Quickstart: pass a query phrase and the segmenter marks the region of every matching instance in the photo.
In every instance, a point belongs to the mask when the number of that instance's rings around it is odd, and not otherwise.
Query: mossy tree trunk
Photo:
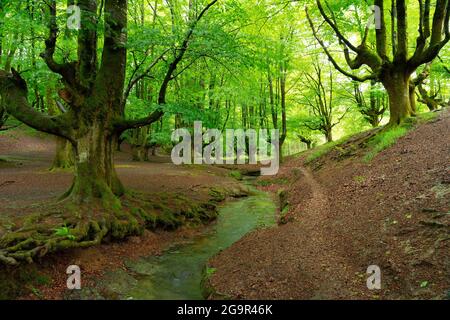
[[[409,97],[411,110],[413,115],[415,116],[417,112],[416,94],[415,93],[415,86],[410,83],[409,88]]]
[[[389,104],[390,116],[389,125],[399,125],[404,119],[409,117],[415,114],[413,110],[411,105],[410,88],[410,74],[407,72],[400,70],[401,71],[390,72],[385,75],[383,80],[383,84],[388,94],[389,98]]]
[[[325,132],[325,136],[326,140],[328,143],[333,141],[332,128],[328,128]]]
[[[115,145],[119,133],[114,129],[114,120],[124,118],[123,96],[126,68],[126,52],[127,0],[111,0],[105,2],[105,28],[104,45],[100,67],[96,58],[98,36],[96,29],[91,27],[97,25],[97,2],[92,0],[85,0],[78,2],[82,12],[81,28],[79,32],[78,45],[79,66],[76,72],[75,83],[67,83],[66,87],[71,107],[68,113],[72,121],[73,135],[71,136],[75,159],[74,181],[72,187],[66,195],[76,202],[87,202],[100,199],[105,204],[111,204],[117,200],[117,196],[123,195],[124,189],[118,177],[114,167],[114,155]]]
[[[56,145],[55,156],[52,165],[51,170],[64,169],[72,168],[74,164],[74,156],[72,144],[66,139],[60,137],[56,137]]]
[[[56,143],[55,156],[50,170],[67,169],[73,167],[74,163],[74,156],[72,144],[66,139],[62,137],[56,137]],[[57,104],[52,95],[54,89],[48,87],[46,91],[45,100],[46,105],[48,114],[52,116],[56,116],[61,114],[64,112],[58,108]]]
[[[85,202],[94,199],[106,200],[105,204],[114,204],[115,198],[124,194],[124,188],[117,175],[114,165],[113,150],[115,149],[114,140],[114,136],[107,132],[102,123],[97,122],[89,125],[84,132],[82,136],[78,137],[74,145],[75,155],[75,169],[73,185],[67,194],[70,197],[76,202]]]
[[[0,129],[1,131],[3,127],[8,119],[8,115],[6,114],[6,110],[4,109],[2,105],[0,105]]]
[[[433,96],[429,94],[422,84],[418,85],[418,90],[420,94],[420,98],[419,101],[423,103],[428,107],[429,111],[433,111],[439,108],[440,105],[445,106],[445,102],[443,103],[436,100],[436,96]]]
[[[297,136],[302,143],[306,144],[307,150],[313,149],[312,148],[312,144],[313,142],[311,138],[304,136],[300,134],[297,134]]]
[[[143,128],[134,129],[132,132],[131,146],[132,150],[132,161],[148,161],[149,158],[148,155],[150,147],[148,142],[148,138],[150,131],[149,127],[141,127]]]
[[[148,161],[149,159],[149,152],[150,148],[149,147],[144,145],[145,146],[133,146],[132,151],[132,160],[138,162]]]

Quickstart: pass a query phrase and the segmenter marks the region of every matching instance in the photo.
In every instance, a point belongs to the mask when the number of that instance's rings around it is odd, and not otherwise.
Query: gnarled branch
[[[0,69],[0,93],[2,97],[3,106],[9,114],[31,127],[44,132],[49,133],[72,140],[71,129],[68,124],[68,120],[65,116],[52,117],[39,112],[32,108],[29,104],[27,98],[28,93],[26,83],[16,71],[13,68],[11,74]]]
[[[408,64],[409,70],[414,70],[421,65],[430,62],[437,57],[440,51],[450,40],[450,28],[449,24],[450,14],[450,1],[446,0],[437,0],[431,28],[430,27],[430,6],[431,8],[430,0],[427,0],[424,8],[421,12],[422,30],[419,34],[419,38],[417,40],[417,45],[413,56],[409,59]],[[429,38],[429,43],[427,46],[427,41]]]
[[[122,132],[128,129],[137,128],[151,124],[159,120],[164,114],[162,108],[166,103],[166,96],[168,87],[170,83],[174,78],[174,74],[180,62],[181,62],[187,51],[195,29],[199,22],[206,13],[218,0],[214,0],[210,2],[190,24],[180,48],[175,51],[176,53],[174,58],[169,65],[165,76],[159,90],[158,101],[159,108],[148,116],[140,119],[132,120],[125,120],[117,121],[115,125],[115,131]]]
[[[312,19],[309,14],[308,8],[306,6],[305,10],[307,18],[308,21],[310,26],[313,33],[313,35],[320,45],[330,61],[335,68],[344,75],[350,78],[355,81],[362,82],[364,82],[368,80],[375,79],[377,78],[377,75],[373,73],[370,74],[362,77],[360,77],[344,70],[337,62],[331,54],[325,44],[318,35]],[[355,67],[357,63],[350,65],[350,67]],[[350,62],[348,56],[347,61],[348,62]],[[346,55],[347,57],[348,55],[348,50]]]
[[[56,0],[51,0],[48,4],[49,9],[50,13],[49,28],[49,33],[48,37],[45,42],[45,51],[41,53],[40,57],[41,56],[51,71],[60,74],[67,83],[71,85],[75,85],[75,63],[69,63],[61,64],[57,63],[54,59],[54,55],[56,46],[58,30],[56,19]]]

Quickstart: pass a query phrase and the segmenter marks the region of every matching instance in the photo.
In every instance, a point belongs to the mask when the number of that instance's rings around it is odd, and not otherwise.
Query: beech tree
[[[50,115],[34,108],[28,101],[28,84],[17,70],[0,70],[0,93],[3,106],[8,113],[34,129],[68,140],[72,146],[74,157],[74,179],[71,187],[56,206],[63,206],[59,219],[70,225],[71,240],[56,236],[40,227],[45,218],[41,217],[30,227],[10,233],[0,240],[0,263],[15,264],[22,260],[31,261],[37,256],[42,256],[49,252],[74,247],[84,247],[100,243],[105,236],[119,239],[131,235],[140,234],[148,223],[155,223],[154,218],[148,210],[148,200],[131,193],[127,194],[115,170],[113,154],[116,149],[118,139],[125,130],[143,127],[159,120],[164,114],[168,88],[178,67],[189,47],[197,24],[217,0],[213,0],[200,11],[194,10],[191,14],[180,42],[174,42],[175,46],[164,51],[145,67],[141,63],[142,71],[133,75],[126,86],[128,0],[79,0],[77,4],[81,11],[80,27],[77,37],[77,60],[64,59],[61,63],[55,57],[59,32],[57,22],[57,0],[47,1],[49,15],[48,36],[45,42],[45,51],[40,55],[50,70],[60,76],[64,88],[57,93],[68,107],[65,112],[58,115]],[[155,66],[162,61],[166,63],[165,73],[158,91],[158,107],[142,118],[128,119],[125,112],[128,94],[140,80],[150,74]],[[130,206],[130,200],[139,203],[138,208]],[[103,30],[99,24],[102,16],[104,23]],[[103,33],[103,39],[98,39]]]
[[[306,81],[305,86],[311,90],[312,95],[304,95],[305,104],[311,108],[313,116],[310,120],[305,120],[303,126],[313,131],[320,131],[324,136],[327,142],[333,142],[333,136],[332,132],[334,127],[340,123],[347,113],[348,109],[336,120],[336,109],[337,107],[334,94],[335,94],[334,89],[335,80],[331,68],[327,75],[325,75],[319,62],[318,61],[313,64],[314,70],[314,74],[305,74]]]
[[[366,27],[364,34],[359,45],[352,43],[338,23],[335,13],[331,10],[326,10],[320,0],[316,0],[317,5],[321,16],[337,37],[343,48],[344,56],[348,66],[353,70],[357,70],[367,66],[371,72],[361,76],[346,70],[333,56],[326,43],[322,40],[310,14],[306,8],[307,17],[314,36],[321,46],[336,69],[353,80],[363,82],[369,80],[374,80],[382,83],[389,95],[390,125],[398,125],[406,118],[413,114],[409,92],[411,75],[422,65],[430,62],[437,57],[440,51],[450,40],[449,20],[450,12],[450,4],[448,0],[419,0],[418,7],[419,11],[418,30],[414,53],[409,51],[410,45],[408,37],[408,14],[409,8],[406,0],[391,0],[393,1],[374,0],[376,25],[375,36],[375,48],[368,43],[370,27]],[[386,15],[389,11],[390,18],[390,31],[387,27]]]
[[[98,25],[99,21],[98,13],[100,2],[93,0],[79,0],[78,5],[81,10],[81,22],[78,37],[77,61],[71,61],[62,63],[55,61],[54,56],[58,36],[56,0],[47,2],[50,14],[49,33],[46,43],[46,50],[41,55],[50,70],[60,75],[65,88],[58,93],[70,107],[66,113],[56,116],[50,116],[34,110],[27,100],[28,93],[27,84],[18,72],[13,69],[11,74],[6,70],[0,71],[0,90],[7,112],[31,127],[67,139],[72,144],[75,157],[75,171],[73,184],[66,196],[78,203],[100,199],[113,200],[122,195],[125,190],[114,169],[113,150],[120,134],[128,129],[146,126],[158,120],[163,116],[167,90],[175,71],[185,55],[197,24],[204,15],[218,0],[214,0],[207,4],[198,14],[192,13],[185,36],[178,48],[174,48],[172,59],[168,64],[166,74],[159,89],[158,103],[161,107],[143,118],[131,120],[125,118],[126,99],[135,84],[151,72],[152,68],[161,60],[170,56],[168,51],[156,58],[147,69],[131,80],[125,88],[127,49],[127,0],[104,0],[104,35],[102,52],[100,62],[96,54],[99,47]]]

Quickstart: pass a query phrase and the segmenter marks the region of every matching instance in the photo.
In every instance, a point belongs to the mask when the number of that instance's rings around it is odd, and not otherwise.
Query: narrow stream
[[[128,271],[118,271],[110,272],[101,282],[106,291],[111,293],[113,297],[120,299],[157,299],[161,300],[170,299],[203,299],[200,286],[203,269],[207,261],[221,250],[228,247],[254,229],[274,225],[276,206],[266,193],[255,190],[255,195],[235,201],[226,202],[219,210],[220,214],[217,222],[209,232],[195,239],[191,243],[173,247],[160,256],[154,256],[127,263]]]

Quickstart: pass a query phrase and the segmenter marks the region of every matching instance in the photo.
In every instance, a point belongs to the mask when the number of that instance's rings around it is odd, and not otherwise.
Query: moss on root
[[[0,264],[17,265],[23,262],[31,262],[53,252],[74,248],[94,246],[104,241],[124,239],[129,236],[137,236],[142,234],[145,229],[153,230],[157,229],[174,230],[183,225],[197,225],[213,221],[217,216],[217,204],[225,199],[228,195],[235,196],[241,196],[246,192],[242,190],[224,190],[214,189],[210,193],[208,199],[194,200],[179,194],[153,194],[149,195],[133,192],[128,192],[120,198],[114,199],[113,205],[104,203],[104,199],[79,205],[67,200],[63,202],[44,208],[40,208],[41,213],[31,215],[19,223],[17,227],[4,235],[0,239]]]

